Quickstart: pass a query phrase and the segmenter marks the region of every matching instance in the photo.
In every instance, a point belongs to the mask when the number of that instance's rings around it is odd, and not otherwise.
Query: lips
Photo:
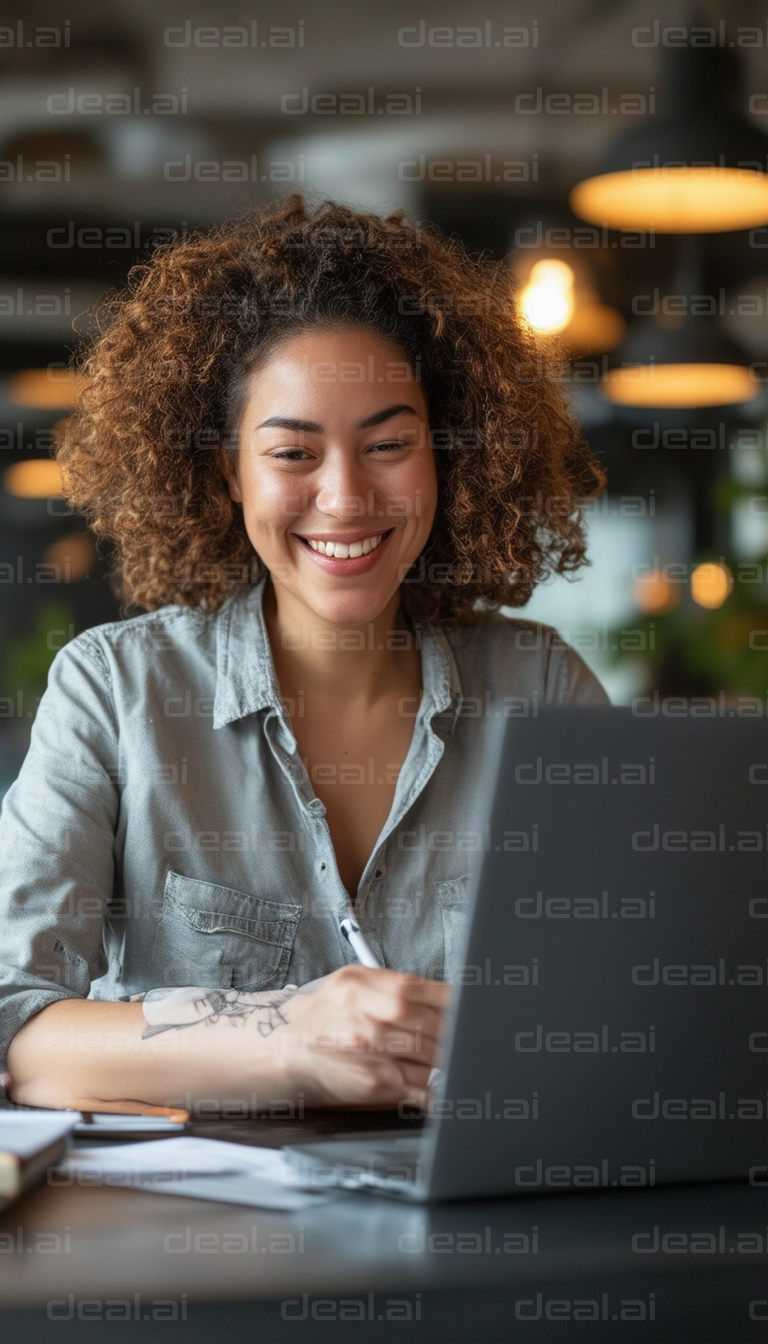
[[[390,529],[381,533],[350,538],[343,541],[337,541],[331,537],[306,537],[299,534],[294,534],[309,558],[329,573],[352,576],[368,572],[378,563],[395,529]]]

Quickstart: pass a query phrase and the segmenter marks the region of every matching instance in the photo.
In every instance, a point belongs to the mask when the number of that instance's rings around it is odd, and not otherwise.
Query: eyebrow
[[[318,423],[299,419],[276,416],[271,416],[259,425],[258,429],[269,427],[279,428],[298,432],[317,433],[323,433],[323,427]],[[360,430],[378,426],[398,414],[403,413],[418,415],[417,411],[412,407],[404,403],[399,403],[384,409],[362,420],[355,427]]]
[[[412,407],[404,403],[400,403],[389,407],[359,422],[357,426],[358,429],[364,429],[380,425],[381,424],[400,413],[407,413],[418,416],[418,412]]]
[[[268,418],[257,427],[259,429],[267,427],[279,428],[296,431],[300,431],[318,433],[322,432],[322,426],[314,422],[291,418],[276,416]]]

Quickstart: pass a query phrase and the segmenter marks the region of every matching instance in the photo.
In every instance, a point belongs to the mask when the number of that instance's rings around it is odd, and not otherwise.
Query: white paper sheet
[[[0,1150],[13,1153],[23,1160],[68,1134],[81,1119],[80,1111],[0,1109]]]
[[[212,1175],[239,1171],[246,1165],[239,1155],[240,1145],[185,1136],[177,1136],[165,1139],[78,1148],[69,1155],[67,1165],[69,1170],[99,1174],[105,1177],[125,1175],[137,1180],[172,1179],[189,1175]]]
[[[330,1197],[330,1193],[321,1194],[301,1188],[296,1181],[296,1174],[280,1150],[184,1136],[127,1144],[81,1148],[70,1154],[63,1168],[82,1184],[141,1189],[233,1203],[288,1210],[301,1208]]]
[[[204,1177],[196,1176],[170,1182],[155,1182],[139,1187],[158,1193],[179,1195],[194,1198],[285,1211],[299,1210],[326,1201],[335,1196],[336,1192],[315,1193],[269,1180],[257,1174],[240,1172],[234,1174]]]

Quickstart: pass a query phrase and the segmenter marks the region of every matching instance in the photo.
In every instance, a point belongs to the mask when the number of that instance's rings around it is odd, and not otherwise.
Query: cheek
[[[254,529],[271,533],[280,532],[305,510],[305,493],[296,481],[269,473],[252,472],[244,482],[244,513],[249,524]]]
[[[391,523],[398,524],[402,531],[402,538],[405,545],[421,544],[421,534],[431,528],[436,502],[434,487],[431,477],[422,471],[404,471],[398,480],[389,482],[384,511]]]
[[[412,499],[414,507],[414,516],[430,523],[437,505],[437,480],[435,467],[433,459],[422,460],[412,466],[408,480],[403,482],[403,493],[408,495]]]

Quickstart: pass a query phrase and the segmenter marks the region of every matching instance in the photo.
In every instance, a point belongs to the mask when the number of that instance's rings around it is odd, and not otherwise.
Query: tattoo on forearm
[[[267,1037],[289,1021],[283,1011],[284,1006],[296,993],[295,986],[270,992],[249,993],[233,989],[225,990],[190,987],[178,989],[158,989],[131,996],[132,1001],[141,1001],[147,1025],[142,1034],[143,1040],[161,1033],[201,1025],[214,1026],[225,1019],[235,1028],[243,1027],[249,1019],[254,1018],[256,1029],[261,1037]]]

